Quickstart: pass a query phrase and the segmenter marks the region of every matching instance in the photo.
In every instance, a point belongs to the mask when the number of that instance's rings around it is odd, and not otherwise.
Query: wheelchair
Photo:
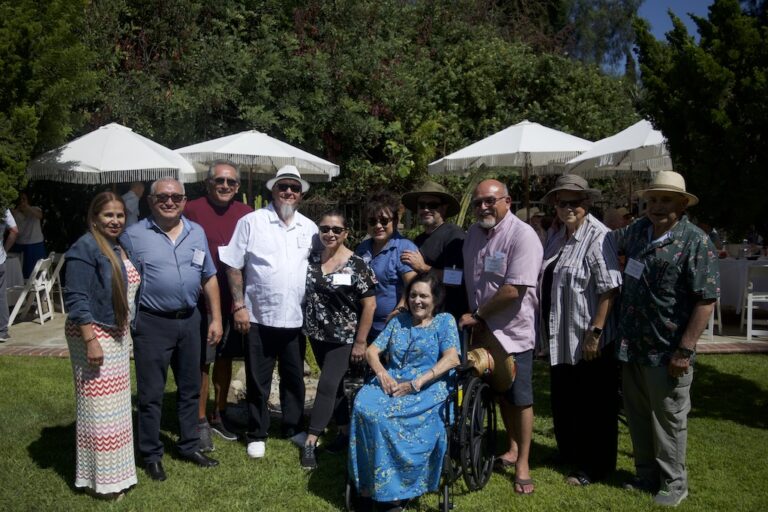
[[[438,509],[443,512],[447,512],[453,509],[453,490],[459,479],[463,479],[469,492],[481,490],[488,482],[493,472],[497,428],[496,423],[496,405],[493,391],[483,378],[475,374],[473,369],[467,362],[469,337],[468,330],[463,330],[461,340],[461,364],[455,369],[454,380],[444,408],[443,419],[447,436],[447,450],[443,462],[438,501]],[[351,411],[355,397],[365,380],[361,373],[349,372],[343,382],[344,390]],[[345,506],[347,511],[354,511],[357,499],[353,484],[347,476],[345,490]]]

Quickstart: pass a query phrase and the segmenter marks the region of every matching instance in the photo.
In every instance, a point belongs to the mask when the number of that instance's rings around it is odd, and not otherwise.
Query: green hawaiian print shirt
[[[627,256],[619,307],[619,339],[617,344],[618,360],[626,362],[635,362],[647,366],[666,366],[679,345],[696,303],[701,300],[717,299],[720,289],[719,265],[714,245],[706,234],[683,216],[673,228],[658,240],[651,242],[652,224],[648,218],[642,218],[626,227],[612,233],[619,253]]]

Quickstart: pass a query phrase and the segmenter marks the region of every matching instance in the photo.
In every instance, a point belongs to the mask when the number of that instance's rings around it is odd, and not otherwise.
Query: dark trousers
[[[185,319],[171,319],[159,317],[144,311],[137,311],[136,329],[132,331],[138,395],[138,447],[145,463],[160,461],[163,455],[163,445],[160,438],[161,412],[169,364],[173,371],[177,387],[177,410],[180,436],[177,445],[179,453],[188,454],[198,450],[199,434],[197,429],[200,382],[200,355],[199,312],[195,309],[191,316]]]
[[[327,426],[331,418],[335,414],[337,425],[345,425],[349,423],[349,415],[343,391],[342,380],[349,366],[349,360],[352,349],[352,344],[333,344],[310,339],[312,349],[321,371],[317,386],[317,391],[312,411],[308,433],[320,436]]]
[[[282,428],[284,433],[294,430],[298,431],[303,413],[305,392],[303,376],[303,368],[305,345],[305,339],[299,328],[277,328],[251,323],[245,353],[247,396],[249,419],[248,431],[245,436],[248,442],[265,440],[268,436],[270,418],[267,403],[270,394],[273,371],[277,361],[280,380],[280,399],[282,414]]]
[[[561,364],[551,367],[551,404],[555,435],[560,455],[566,463],[571,464],[594,480],[600,480],[616,469],[618,434],[618,365],[613,356],[613,352],[610,347],[603,350],[599,358],[589,362],[582,360],[577,365]]]

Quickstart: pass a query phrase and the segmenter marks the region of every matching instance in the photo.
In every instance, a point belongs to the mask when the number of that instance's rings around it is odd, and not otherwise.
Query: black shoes
[[[312,470],[317,468],[317,462],[315,452],[315,444],[306,444],[301,448],[300,464],[303,469],[308,470]]]
[[[159,481],[165,481],[167,477],[165,472],[161,460],[156,462],[145,463],[145,470],[148,475],[152,480]]]
[[[199,451],[186,454],[179,454],[180,458],[187,461],[191,462],[201,467],[206,468],[214,467],[219,465],[218,461],[209,457],[205,455]]]

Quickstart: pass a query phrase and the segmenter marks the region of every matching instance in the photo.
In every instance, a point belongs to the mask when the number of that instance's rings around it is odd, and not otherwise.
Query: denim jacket
[[[68,319],[78,325],[90,323],[95,323],[109,327],[115,327],[117,323],[115,318],[112,297],[111,279],[112,267],[108,258],[100,251],[93,235],[89,232],[76,241],[65,254],[65,275],[64,298],[66,307],[68,311]],[[127,283],[127,273],[116,245],[124,281]]]

